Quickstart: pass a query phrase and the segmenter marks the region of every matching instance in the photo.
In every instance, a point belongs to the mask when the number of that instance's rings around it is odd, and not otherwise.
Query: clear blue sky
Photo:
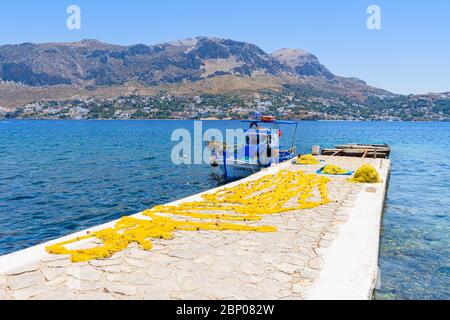
[[[229,0],[225,1],[205,0],[165,0],[159,1],[119,0],[57,0],[26,1],[22,0],[2,0],[0,6],[0,44],[12,44],[26,42],[76,41],[85,38],[94,38],[106,42],[120,44],[130,44],[139,43],[152,44],[202,35],[228,38],[255,43],[267,52],[272,52],[280,48],[289,47],[302,48],[318,56],[322,63],[336,74],[344,76],[356,76],[375,86],[399,93],[421,93],[450,91],[450,0],[421,1],[391,0],[314,0],[271,0]],[[382,18],[382,30],[368,30],[366,26],[367,6],[375,4],[381,8]],[[73,3],[81,7],[81,30],[67,30],[66,25],[66,8]]]

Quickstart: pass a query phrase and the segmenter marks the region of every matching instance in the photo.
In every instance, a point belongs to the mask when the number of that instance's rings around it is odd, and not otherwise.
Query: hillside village
[[[243,119],[257,111],[275,116],[280,119],[333,120],[376,120],[399,121],[450,121],[450,93],[415,96],[373,95],[368,98],[366,102],[361,103],[328,97],[304,96],[287,91],[282,93],[267,92],[258,94],[244,95],[217,95],[177,96],[161,93],[155,96],[141,96],[137,95],[123,96],[112,99],[97,100],[93,98],[59,101],[34,102],[9,112],[0,109],[0,117],[12,119],[73,119],[77,120],[86,119],[118,119],[122,120],[133,119]]]

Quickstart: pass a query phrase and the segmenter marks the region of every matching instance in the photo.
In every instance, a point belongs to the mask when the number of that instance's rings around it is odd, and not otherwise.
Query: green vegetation
[[[134,95],[119,97],[115,99],[93,100],[95,99],[37,102],[27,105],[12,112],[4,114],[3,117],[25,119],[202,119],[206,118],[229,119],[240,119],[247,118],[256,111],[282,119],[339,120],[367,120],[450,121],[450,99],[448,94],[420,95],[405,96],[389,94],[384,95],[376,94],[364,96],[359,99],[344,96],[331,92],[319,90],[311,86],[296,87],[286,86],[282,92],[263,91],[258,94],[238,95],[230,95],[224,94],[214,95],[210,94],[198,96],[178,96],[168,95],[163,92],[154,96],[146,96]]]

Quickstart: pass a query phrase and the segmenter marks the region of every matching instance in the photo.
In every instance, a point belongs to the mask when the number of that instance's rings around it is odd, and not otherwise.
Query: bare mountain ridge
[[[146,96],[163,92],[177,96],[212,94],[244,95],[265,92],[293,92],[319,98],[330,98],[357,103],[365,103],[372,95],[391,95],[389,92],[369,86],[364,81],[354,78],[346,78],[335,75],[319,62],[317,57],[301,49],[281,49],[270,55],[254,44],[226,39],[207,37],[199,37],[152,45],[139,44],[126,46],[103,43],[97,40],[88,39],[69,43],[50,43],[36,44],[28,43],[0,46],[0,109],[5,110],[13,110],[34,102],[55,100],[59,101],[91,98],[100,100],[111,99],[132,94]]]
[[[282,77],[287,75],[301,77],[317,77],[329,80],[338,79],[311,54],[297,49],[283,49],[272,54],[268,54],[254,44],[225,39],[202,37],[180,41],[149,46],[142,44],[128,46],[112,45],[93,40],[84,40],[72,43],[21,44],[0,46],[0,79],[17,82],[31,86],[72,85],[119,85],[135,80],[147,85],[157,85],[163,83],[176,83],[184,81],[196,81],[207,78],[228,75],[249,77],[261,74]]]
[[[96,40],[84,40],[72,43],[57,43],[8,45],[0,46],[0,118],[64,119],[73,118],[102,119],[197,118],[206,113],[218,118],[236,118],[245,117],[249,111],[264,108],[268,112],[280,118],[290,119],[405,120],[424,120],[449,121],[450,101],[448,94],[420,95],[407,96],[394,94],[370,86],[360,79],[336,76],[322,64],[317,57],[301,49],[282,49],[270,54],[253,44],[226,39],[206,37],[198,37],[173,42],[151,45],[140,44],[125,46],[103,43]]]

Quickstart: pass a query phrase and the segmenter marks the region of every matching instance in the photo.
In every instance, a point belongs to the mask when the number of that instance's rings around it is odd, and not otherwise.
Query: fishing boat
[[[244,120],[241,122],[249,124],[248,129],[244,129],[244,139],[245,143],[240,145],[231,145],[218,141],[209,141],[206,143],[212,154],[211,161],[211,167],[219,167],[222,171],[225,179],[236,179],[246,177],[274,164],[286,161],[293,159],[296,155],[295,137],[297,132],[298,122],[286,121],[279,121],[271,116],[262,116],[251,120]],[[294,131],[287,148],[283,148],[285,140],[281,128],[284,125],[294,126]]]

